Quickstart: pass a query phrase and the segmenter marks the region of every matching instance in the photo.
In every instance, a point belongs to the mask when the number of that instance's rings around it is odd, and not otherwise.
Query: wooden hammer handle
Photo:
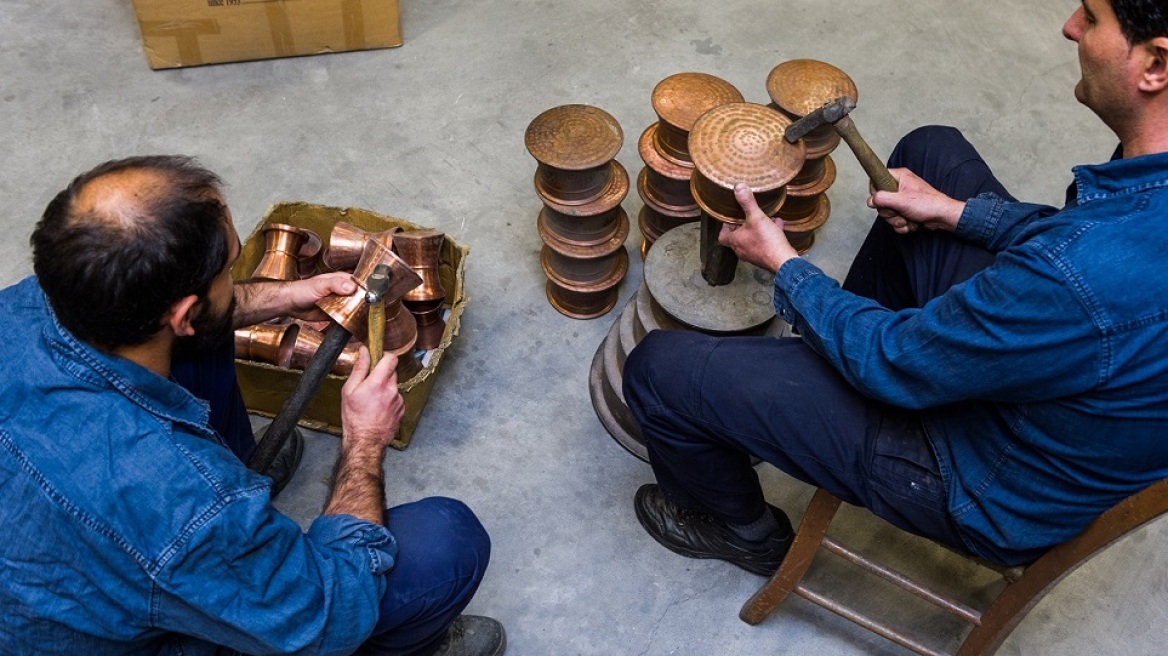
[[[370,304],[368,314],[368,347],[370,355],[370,369],[377,365],[384,353],[384,335],[386,320],[386,311],[384,297],[377,302]]]
[[[889,172],[883,161],[879,158],[860,135],[853,122],[849,116],[844,116],[834,124],[836,130],[850,147],[877,190],[895,192],[899,190],[898,182]]]

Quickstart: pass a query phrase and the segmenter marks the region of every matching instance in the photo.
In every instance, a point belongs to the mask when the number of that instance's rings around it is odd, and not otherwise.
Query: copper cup
[[[297,255],[308,236],[298,228],[285,224],[273,223],[264,227],[265,253],[252,275],[252,279],[286,281],[299,279]]]
[[[395,227],[385,231],[375,233],[369,232],[347,222],[337,222],[330,235],[329,244],[321,259],[325,266],[334,271],[352,271],[358,264],[362,256],[366,242],[373,238],[377,239],[385,243],[392,243],[392,236],[403,229]]]
[[[300,323],[300,329],[294,344],[292,356],[288,366],[293,369],[303,370],[316,352],[323,340],[323,333]],[[337,360],[330,369],[330,373],[341,376],[346,376],[350,374],[358,356],[360,344],[356,342],[346,345]]]
[[[319,272],[319,259],[322,249],[322,242],[319,235],[314,231],[302,228],[300,230],[306,235],[306,239],[297,254],[297,266],[299,277],[303,279],[309,278],[315,275]]]
[[[403,298],[408,302],[419,301],[426,301],[445,297],[446,292],[441,282],[438,271],[442,246],[445,238],[444,232],[429,229],[407,231],[395,234],[393,238],[394,247],[398,254],[422,279],[422,284],[406,293]]]
[[[235,330],[235,351],[238,358],[268,363],[287,368],[292,361],[294,350],[301,328],[297,323],[287,324],[258,324]]]
[[[362,342],[368,342],[368,305],[366,298],[368,278],[379,264],[386,264],[391,268],[393,285],[404,284],[414,286],[420,281],[404,261],[391,251],[391,233],[382,233],[366,241],[359,261],[353,274],[353,279],[358,289],[350,296],[330,296],[317,302],[318,307]],[[400,291],[398,295],[391,294],[390,298],[400,298]]]

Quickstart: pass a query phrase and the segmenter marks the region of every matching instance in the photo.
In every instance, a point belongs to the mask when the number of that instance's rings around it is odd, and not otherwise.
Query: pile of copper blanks
[[[729,103],[743,102],[743,95],[727,81],[705,73],[687,72],[669,76],[657,84],[651,95],[652,106],[659,120],[644,131],[639,140],[639,152],[645,165],[638,177],[637,190],[644,204],[639,216],[639,227],[643,237],[641,252],[643,259],[652,245],[666,231],[684,224],[699,221],[701,209],[691,193],[690,183],[694,167],[688,144],[689,134],[699,117],[710,109]]]
[[[840,143],[840,136],[831,125],[825,125],[808,134],[801,141],[806,145],[806,160],[803,167],[787,186],[787,199],[777,215],[784,220],[784,229],[791,244],[801,253],[813,246],[816,231],[826,222],[830,214],[830,205],[826,192],[835,180],[836,169],[830,155]],[[773,107],[793,121],[813,112],[827,102],[845,96],[857,101],[858,93],[856,85],[843,71],[827,63],[808,59],[796,59],[778,65],[769,74],[766,85]]]
[[[538,163],[533,184],[544,206],[538,216],[537,227],[542,242],[541,265],[547,278],[546,293],[550,304],[563,315],[579,319],[591,319],[607,313],[616,304],[619,284],[628,272],[629,260],[623,245],[630,231],[630,222],[621,204],[629,190],[629,178],[625,169],[615,158],[623,143],[623,132],[615,119],[601,109],[587,105],[571,104],[552,108],[540,114],[528,126],[525,135],[525,146]]]
[[[356,362],[361,342],[368,339],[368,305],[365,301],[366,282],[378,264],[387,264],[395,275],[421,282],[402,297],[387,303],[383,350],[398,357],[398,382],[407,382],[423,369],[418,355],[438,346],[445,327],[443,319],[445,292],[438,276],[439,257],[445,234],[427,229],[407,231],[395,228],[382,232],[368,232],[345,222],[337,222],[329,236],[327,248],[323,248],[320,236],[307,229],[276,223],[264,226],[265,253],[252,275],[251,280],[292,281],[311,277],[323,271],[345,271],[352,274],[359,289],[349,297],[328,297],[317,304],[331,319],[344,326],[354,336],[331,369],[331,374],[347,376]],[[282,318],[268,323],[238,329],[235,333],[236,357],[302,371],[321,343],[329,321],[311,322]]]

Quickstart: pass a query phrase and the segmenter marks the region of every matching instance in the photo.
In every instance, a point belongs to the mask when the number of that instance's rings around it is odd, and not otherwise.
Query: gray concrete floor
[[[592,412],[586,382],[590,359],[616,314],[584,323],[561,317],[545,301],[535,220],[540,205],[531,185],[535,164],[522,147],[525,125],[541,111],[566,102],[602,106],[622,123],[627,138],[618,158],[634,173],[641,168],[635,139],[654,119],[648,96],[660,78],[690,69],[715,74],[735,84],[750,101],[766,102],[764,82],[773,65],[798,56],[826,60],[849,72],[861,91],[855,121],[878,153],[888,154],[899,135],[920,124],[949,123],[963,129],[1017,196],[1059,204],[1073,164],[1106,160],[1114,138],[1070,93],[1077,76],[1075,49],[1058,32],[1074,0],[851,0],[727,0],[717,3],[596,0],[405,1],[402,11],[406,44],[399,49],[154,72],[147,69],[129,1],[4,0],[0,8],[0,197],[7,208],[0,217],[0,284],[11,284],[31,272],[26,239],[45,204],[75,174],[103,160],[132,154],[174,152],[195,155],[230,182],[228,196],[240,231],[247,234],[268,206],[283,199],[362,207],[445,230],[472,248],[467,282],[471,299],[460,336],[445,363],[411,448],[389,456],[387,492],[392,503],[441,494],[465,499],[494,535],[493,565],[469,611],[497,616],[508,628],[511,654],[893,654],[901,651],[796,598],[757,628],[739,622],[737,609],[763,580],[723,563],[682,559],[657,546],[641,531],[630,508],[631,496],[651,472],[610,439]],[[1164,521],[1123,541],[1069,577],[1033,611],[1003,648],[1001,654],[1162,654],[1168,608]],[[831,219],[808,257],[836,277],[842,276],[872,217],[863,207],[866,183],[855,160],[841,151]],[[854,508],[838,528],[872,550],[950,580],[948,554],[896,533]],[[337,444],[334,437],[313,434],[305,464],[278,505],[305,524],[320,510]],[[845,585],[945,643],[953,628],[940,614],[867,581],[842,580],[827,562],[812,571],[830,585]],[[811,490],[765,466],[760,468],[769,497],[798,519]],[[631,296],[643,275],[636,256],[621,296]],[[634,193],[623,204],[633,217],[641,204]],[[973,576],[974,595],[987,584]],[[626,246],[635,255],[639,235]]]

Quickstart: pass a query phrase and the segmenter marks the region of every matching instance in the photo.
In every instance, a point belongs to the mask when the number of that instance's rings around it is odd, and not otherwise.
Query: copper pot
[[[398,254],[412,270],[421,277],[423,283],[405,294],[403,299],[407,301],[426,301],[445,297],[446,292],[439,277],[439,268],[441,252],[445,237],[444,233],[431,229],[423,229],[396,233],[393,238],[394,247]]]
[[[651,96],[653,108],[660,120],[651,138],[655,148],[660,155],[676,163],[688,164],[692,161],[688,146],[689,133],[700,116],[710,109],[729,103],[741,103],[744,99],[741,93],[726,81],[704,73],[686,72],[672,75],[660,81],[655,87]]]
[[[306,239],[297,254],[297,266],[299,277],[303,279],[309,278],[315,275],[319,272],[319,259],[322,249],[322,242],[319,235],[314,231],[303,228],[299,229],[306,235]]]
[[[589,216],[574,216],[562,213],[546,206],[541,211],[537,219],[537,225],[541,233],[546,232],[563,242],[583,247],[600,245],[610,240],[619,229],[621,209],[619,205],[600,214]]]
[[[600,166],[576,171],[556,168],[545,164],[538,164],[534,183],[538,192],[567,205],[583,205],[598,199],[608,182],[612,172],[610,163],[607,162]]]
[[[399,299],[386,304],[386,324],[384,334],[384,352],[395,352],[407,345],[414,346],[418,333],[416,318],[404,307],[403,302]]]
[[[766,87],[774,107],[793,120],[806,116],[831,100],[844,96],[858,101],[858,90],[853,80],[842,70],[824,62],[811,59],[795,59],[777,65],[768,76]],[[808,159],[820,159],[831,153],[840,143],[840,135],[829,125],[823,125],[803,137]]]
[[[417,322],[417,341],[414,347],[421,350],[430,350],[439,347],[445,328],[445,322],[443,318],[444,309],[441,305],[437,307],[419,312],[412,312]]]
[[[404,293],[420,284],[421,280],[402,259],[392,252],[391,243],[391,233],[387,231],[367,240],[360,259],[353,274],[353,279],[357,286],[356,292],[349,296],[330,296],[317,302],[317,306],[362,342],[368,342],[368,305],[366,298],[368,279],[378,265],[385,264],[390,267],[391,290],[386,296],[387,299],[400,299]]]
[[[316,352],[323,340],[323,333],[300,323],[301,326],[293,348],[293,352],[289,367],[293,369],[303,370]],[[346,376],[350,374],[359,354],[360,342],[350,342],[343,350],[330,370],[331,375]]]
[[[414,355],[414,345],[410,344],[403,347],[394,353],[398,360],[395,372],[396,372],[399,385],[408,381],[421,372],[423,368],[421,364]]]
[[[401,231],[401,227],[396,227],[380,232],[375,233],[366,231],[352,224],[342,221],[335,224],[330,235],[328,247],[321,258],[325,266],[334,271],[352,271],[357,265],[362,255],[365,244],[372,237],[390,245],[394,234]]]
[[[299,279],[297,255],[308,237],[301,229],[287,224],[272,223],[265,226],[262,231],[265,241],[265,253],[251,276],[255,280],[268,280],[287,281]]]
[[[268,363],[287,368],[292,360],[296,341],[302,327],[294,323],[288,324],[258,324],[235,330],[235,353],[238,358]]]

